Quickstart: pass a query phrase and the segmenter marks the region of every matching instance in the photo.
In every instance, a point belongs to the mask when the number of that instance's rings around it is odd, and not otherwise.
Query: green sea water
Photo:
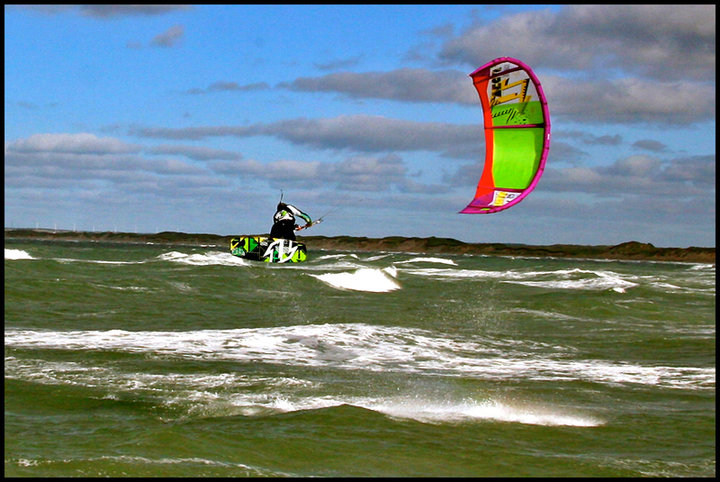
[[[306,477],[385,476],[552,477],[712,477],[716,476],[715,265],[701,264],[497,257],[403,253],[314,251],[310,245],[306,264],[276,265],[240,260],[221,248],[5,240],[5,476],[161,476]]]

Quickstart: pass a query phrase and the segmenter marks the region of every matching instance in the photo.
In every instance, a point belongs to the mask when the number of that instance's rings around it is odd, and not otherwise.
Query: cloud
[[[12,189],[43,188],[69,190],[144,192],[155,190],[176,196],[181,195],[169,187],[184,190],[223,188],[237,182],[243,185],[260,181],[272,186],[360,192],[379,192],[395,190],[410,192],[438,192],[443,190],[408,180],[408,167],[399,155],[394,154],[374,155],[352,155],[334,162],[283,160],[268,162],[246,159],[239,153],[202,146],[167,145],[149,146],[132,145],[113,138],[103,138],[84,134],[40,134],[5,144],[5,187]],[[177,158],[172,155],[180,155],[192,161],[199,160],[202,165]]]
[[[640,196],[662,199],[691,199],[714,202],[715,194],[715,155],[680,157],[666,159],[645,155],[632,155],[617,159],[612,165],[591,167],[583,166],[567,168],[547,168],[540,183],[544,189],[554,192],[573,192],[606,196],[610,196],[619,201],[624,199],[627,203],[629,198]]]
[[[368,191],[388,191],[392,185],[403,185],[408,170],[401,158],[397,154],[378,157],[364,156],[354,156],[340,162],[329,165],[325,175],[328,181],[334,183],[340,188],[345,190]]]
[[[686,124],[711,120],[715,118],[715,6],[674,6],[644,5],[626,6],[578,5],[563,7],[558,11],[538,10],[502,17],[486,24],[476,25],[456,37],[444,33],[448,39],[438,54],[440,60],[459,62],[476,67],[498,56],[498,52],[509,52],[529,63],[539,73],[553,116],[563,116],[566,120],[584,123],[654,124],[659,125]],[[339,72],[280,83],[277,87],[299,92],[337,93],[355,99],[381,99],[403,102],[452,103],[462,105],[480,105],[467,72],[448,70],[437,71],[418,68],[402,68],[385,72]]]
[[[147,149],[147,152],[154,154],[181,155],[191,159],[200,161],[215,160],[237,160],[242,158],[242,155],[236,152],[216,149],[207,147],[199,146],[169,145],[162,145],[153,147]]]
[[[185,93],[193,95],[232,91],[241,92],[260,90],[264,90],[269,88],[269,84],[262,82],[243,85],[230,81],[218,81],[213,83],[206,88],[194,88],[188,89]]]
[[[15,8],[21,8],[45,14],[78,13],[82,16],[99,19],[110,19],[125,16],[142,16],[161,15],[180,10],[185,10],[195,8],[189,5],[130,5],[116,4],[112,5],[94,4],[87,4],[85,5],[34,5],[18,6]]]
[[[661,152],[666,151],[667,147],[664,143],[654,140],[646,139],[644,140],[639,140],[633,143],[632,146],[641,149],[654,152]]]
[[[699,155],[674,158],[669,161],[659,176],[663,179],[675,182],[687,183],[707,189],[711,190],[714,198],[716,177],[716,155]]]
[[[533,194],[533,198],[542,197],[553,204],[562,203],[565,194],[581,194],[588,207],[574,206],[573,216],[590,208],[597,209],[610,203],[620,211],[633,207],[643,200],[649,213],[656,212],[661,204],[674,202],[676,206],[703,205],[705,210],[714,209],[716,164],[714,155],[675,157],[665,158],[653,155],[631,155],[618,158],[613,163],[603,166],[574,165],[566,168],[558,167],[558,162],[546,167],[544,174]],[[444,176],[444,182],[457,190],[466,190],[470,195],[482,172],[483,163],[459,166],[454,174]]]
[[[256,160],[248,159],[235,161],[219,161],[210,163],[209,167],[216,172],[229,177],[247,180],[258,179],[282,186],[288,184],[303,186],[317,185],[316,175],[320,172],[320,163],[316,161],[305,162],[290,160],[282,160],[265,163]]]
[[[22,187],[43,186],[76,190],[84,183],[108,185],[118,185],[140,179],[146,180],[165,176],[194,176],[209,172],[207,170],[173,158],[150,158],[142,156],[143,147],[126,143],[115,138],[100,138],[91,134],[81,133],[79,134],[39,134],[5,144],[5,175],[6,187]]]
[[[270,185],[300,188],[336,188],[345,191],[354,191],[377,192],[390,190],[394,186],[403,188],[406,182],[407,168],[401,158],[396,155],[375,156],[352,156],[337,162],[330,162],[283,160],[265,163],[254,160],[245,160],[234,162],[215,162],[210,165],[215,171],[232,177],[241,177],[245,179],[257,179],[267,181]]]
[[[194,140],[217,136],[247,137],[252,136],[272,136],[295,144],[324,149],[345,149],[359,152],[434,151],[453,158],[479,155],[483,148],[482,128],[477,125],[457,125],[442,123],[414,122],[377,116],[359,115],[349,115],[326,119],[294,119],[266,124],[257,124],[249,126],[218,126],[179,128],[133,128],[129,133],[141,137]]]
[[[151,40],[151,45],[159,47],[168,48],[175,46],[181,40],[184,35],[184,27],[181,25],[175,25],[163,33],[158,35]]]
[[[96,18],[109,18],[130,15],[142,16],[161,15],[175,11],[192,9],[193,7],[189,5],[125,5],[121,4],[105,5],[88,4],[77,6],[83,15]]]
[[[622,140],[622,136],[617,134],[613,135],[603,135],[597,136],[587,133],[583,137],[583,142],[587,144],[593,145],[616,146],[621,144]]]
[[[646,78],[667,81],[688,79],[698,81],[715,81],[715,5],[567,5],[555,11],[549,9],[525,12],[503,17],[487,24],[473,26],[458,36],[446,42],[438,56],[443,60],[478,65],[498,56],[498,52],[507,52],[538,68],[547,68],[561,71],[592,70],[603,75],[620,69]]]
[[[5,153],[18,152],[46,152],[88,154],[114,154],[139,152],[140,146],[128,144],[114,138],[101,138],[89,133],[67,134],[51,134],[37,134],[29,137],[5,144]]]
[[[687,81],[660,81],[631,78],[585,80],[554,75],[542,75],[541,80],[550,106],[551,116],[561,115],[572,121],[586,123],[608,122],[621,123],[684,124],[714,119],[715,113],[715,86],[710,84]],[[315,92],[338,93],[351,98],[364,99],[382,99],[406,102],[450,103],[480,107],[478,95],[467,74],[457,71],[432,71],[424,69],[399,69],[387,72],[352,73],[345,72],[325,75],[317,77],[302,77],[291,82],[279,83],[278,87],[301,92]]]
[[[647,123],[652,124],[686,124],[714,119],[715,115],[715,89],[713,85],[681,81],[669,82],[653,82],[630,78],[581,82],[572,79],[546,75],[542,80],[552,115],[560,115],[577,122]]]
[[[363,152],[406,151],[426,150],[440,152],[449,152],[459,143],[478,143],[479,133],[477,126],[463,126],[441,123],[408,121],[377,116],[357,115],[347,115],[329,119],[296,119],[263,126],[258,132],[274,135],[294,143],[312,146],[317,148],[348,149]]]
[[[606,168],[598,168],[598,171],[604,172],[612,175],[630,177],[651,177],[660,171],[662,163],[660,159],[648,156],[640,155],[634,155],[618,160],[612,165]]]
[[[424,69],[403,68],[387,72],[376,72],[356,73],[346,72],[329,74],[319,77],[302,77],[291,82],[281,83],[278,87],[307,92],[331,92],[340,93],[352,98],[369,98],[386,99],[404,102],[438,102],[477,105],[478,97],[467,74],[457,71],[431,71]]]
[[[344,68],[352,67],[358,65],[362,58],[362,56],[361,55],[350,58],[334,60],[322,63],[318,62],[313,65],[320,70],[330,71],[339,69]]]
[[[589,153],[579,148],[565,142],[558,140],[560,136],[555,136],[551,143],[550,155],[549,160],[554,163],[559,162],[567,162],[577,166],[581,161],[589,157]]]

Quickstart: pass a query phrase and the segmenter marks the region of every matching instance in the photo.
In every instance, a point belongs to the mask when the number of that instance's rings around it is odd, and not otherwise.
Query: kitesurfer
[[[308,227],[312,222],[311,217],[294,206],[290,204],[286,204],[281,201],[277,206],[276,212],[273,217],[274,224],[271,229],[270,237],[283,239],[296,240],[294,231],[299,228],[295,223],[296,215],[307,221],[304,227]]]

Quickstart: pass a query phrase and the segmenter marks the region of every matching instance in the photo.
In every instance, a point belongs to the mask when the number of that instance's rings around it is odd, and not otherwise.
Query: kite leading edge
[[[504,210],[520,202],[533,190],[543,173],[550,145],[550,118],[546,99],[540,82],[530,67],[518,60],[508,57],[501,57],[489,62],[470,74],[481,101],[483,112],[486,149],[485,163],[473,200],[459,213],[474,214],[485,214]]]

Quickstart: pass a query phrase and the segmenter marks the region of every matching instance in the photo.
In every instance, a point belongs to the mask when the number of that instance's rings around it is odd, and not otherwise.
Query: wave
[[[249,261],[243,259],[235,256],[229,253],[210,251],[206,253],[192,254],[188,254],[174,251],[173,251],[156,256],[160,260],[190,265],[205,266],[219,265],[224,266],[249,266]]]
[[[536,425],[590,427],[602,425],[603,421],[596,417],[583,415],[569,415],[566,410],[544,405],[515,405],[495,400],[487,400],[439,401],[430,399],[426,400],[415,397],[406,398],[391,398],[377,401],[357,402],[358,406],[383,413],[392,417],[413,419],[425,422],[459,422],[471,420],[489,420]]]
[[[14,463],[20,467],[38,467],[43,466],[56,467],[55,470],[62,470],[63,466],[73,466],[77,464],[85,466],[106,463],[118,470],[125,477],[124,470],[133,470],[137,467],[160,466],[166,466],[179,465],[186,477],[196,471],[200,471],[197,477],[202,477],[207,467],[217,470],[226,470],[231,477],[238,477],[238,470],[245,472],[239,476],[258,477],[292,477],[292,474],[251,466],[246,464],[215,460],[199,457],[158,457],[123,455],[106,455],[94,457],[83,457],[79,455],[74,457],[58,459],[32,459],[24,458],[14,459],[6,459],[6,463]]]
[[[691,293],[703,295],[714,295],[716,291],[715,267],[693,265],[686,270],[670,274],[640,275],[607,270],[585,269],[580,268],[536,271],[509,270],[505,271],[452,268],[399,268],[403,274],[427,277],[439,280],[456,281],[474,281],[495,280],[502,283],[514,284],[537,288],[588,291],[613,291],[619,293],[624,293],[641,286],[666,293]]]
[[[144,261],[124,261],[102,260],[87,259],[65,258],[37,258],[32,256],[23,250],[5,248],[5,260],[20,260],[24,259],[37,260],[39,259],[44,260],[54,261],[62,263],[76,263],[74,262],[82,263],[105,264],[141,264],[146,262]]]
[[[398,264],[421,263],[432,263],[445,264],[455,266],[458,264],[455,261],[441,258],[431,257],[415,257],[417,258],[412,258],[408,260],[395,262],[394,264]]]
[[[423,269],[403,269],[404,273],[422,276],[461,280],[470,279],[494,279],[503,282],[541,288],[576,290],[611,290],[622,293],[631,288],[638,286],[637,277],[624,275],[609,271],[575,269],[547,271],[499,271],[477,270],[442,268],[427,268]]]
[[[123,261],[101,260],[85,259],[63,258],[49,258],[49,260],[56,261],[62,263],[81,263],[102,264],[119,265],[142,264],[146,263],[146,261]]]
[[[13,249],[5,248],[5,260],[28,260],[37,259],[28,254],[25,250]]]
[[[206,253],[192,254],[187,254],[176,251],[172,251],[157,256],[154,260],[167,261],[190,265],[203,266],[219,265],[228,266],[247,266],[249,262],[228,253],[210,251]],[[126,261],[68,258],[45,258],[48,260],[66,263],[118,264],[121,265],[130,264],[143,264],[153,260]],[[17,260],[18,259],[38,259],[31,256],[25,251],[16,249],[9,249],[5,248],[5,259]]]
[[[566,410],[538,404],[531,406],[514,405],[494,400],[483,400],[479,401],[468,399],[458,401],[445,399],[441,401],[410,395],[403,397],[359,397],[337,396],[311,397],[289,397],[285,396],[271,397],[261,395],[247,397],[243,396],[241,400],[234,400],[235,407],[246,403],[246,410],[241,410],[242,415],[255,415],[261,413],[283,413],[299,411],[318,410],[344,406],[357,407],[383,414],[390,417],[400,419],[410,419],[427,423],[455,423],[488,420],[536,425],[590,427],[603,425],[605,421],[593,416],[568,414]]]
[[[426,423],[457,423],[488,420],[536,425],[589,427],[603,425],[603,421],[593,416],[568,413],[567,409],[548,404],[490,399],[475,400],[469,397],[458,400],[445,396],[440,399],[420,393],[389,396],[381,393],[360,397],[344,394],[319,394],[325,387],[318,383],[292,377],[247,375],[234,372],[224,373],[195,373],[189,374],[124,372],[116,368],[91,366],[73,362],[52,362],[34,359],[19,360],[8,356],[5,361],[7,378],[28,380],[41,384],[83,386],[103,391],[105,399],[118,399],[126,397],[128,393],[137,398],[154,400],[158,404],[185,413],[187,417],[197,418],[240,415],[249,417],[270,416],[281,413],[331,409],[344,406],[357,407],[400,419],[411,419]]]
[[[142,353],[151,356],[254,363],[261,362],[281,365],[336,368],[374,372],[392,372],[455,377],[459,376],[487,380],[579,381],[611,385],[643,385],[698,390],[715,389],[715,368],[652,366],[604,360],[579,360],[571,349],[535,343],[511,342],[504,339],[455,340],[437,336],[425,330],[349,323],[335,324],[179,332],[153,331],[136,332],[120,330],[98,331],[45,331],[5,329],[5,348],[80,350],[106,350],[130,353]]]
[[[392,267],[380,269],[360,268],[353,272],[329,273],[318,275],[311,274],[310,276],[316,278],[330,286],[336,289],[372,292],[388,292],[400,289],[400,285],[395,279],[398,271]]]
[[[354,253],[320,255],[306,263],[267,267],[304,272],[335,289],[370,292],[388,292],[402,289],[396,274],[429,278],[433,280],[457,282],[494,280],[499,282],[542,289],[588,291],[610,291],[625,293],[640,286],[666,293],[715,295],[715,265],[694,264],[672,274],[640,275],[605,269],[586,269],[528,270],[470,269],[459,266],[455,260],[439,257],[407,256],[398,260],[397,255],[383,254],[362,259]],[[252,266],[261,264],[239,258],[227,252],[210,250],[205,252],[189,253],[174,251],[165,252],[149,259],[129,261],[100,259],[50,258],[36,258],[24,250],[5,248],[5,260],[31,260],[42,259],[64,263],[86,263],[116,265],[152,263],[157,261],[181,264],[188,266]],[[386,267],[377,267],[385,259]]]

